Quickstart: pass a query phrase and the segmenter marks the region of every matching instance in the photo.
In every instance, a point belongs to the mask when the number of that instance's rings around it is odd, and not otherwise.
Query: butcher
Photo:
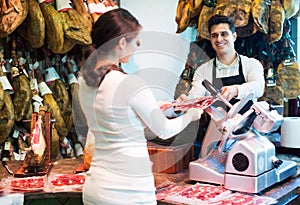
[[[216,57],[211,59],[197,68],[193,76],[192,87],[187,96],[183,94],[179,98],[178,100],[184,100],[204,96],[211,95],[202,84],[202,81],[206,79],[213,84],[216,88],[220,90],[222,96],[232,104],[235,104],[249,92],[254,92],[254,102],[259,97],[263,96],[265,83],[264,76],[264,70],[262,64],[256,59],[241,55],[236,52],[234,45],[234,43],[237,38],[234,22],[227,16],[216,14],[209,19],[208,24],[208,28],[211,44],[216,53]],[[250,108],[253,103],[253,101],[249,101],[242,109],[239,114],[242,114]],[[202,130],[198,130],[198,139],[200,144],[201,144],[203,138],[199,139],[199,135],[201,135]],[[224,106],[225,110],[226,106]]]

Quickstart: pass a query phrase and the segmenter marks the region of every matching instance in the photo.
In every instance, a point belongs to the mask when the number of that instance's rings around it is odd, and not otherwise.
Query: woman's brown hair
[[[85,80],[87,85],[94,87],[98,87],[106,74],[111,70],[118,70],[123,71],[120,67],[115,65],[107,66],[102,66],[99,68],[95,68],[97,61],[99,53],[108,51],[112,48],[116,46],[120,38],[125,37],[129,41],[134,38],[137,34],[141,27],[137,19],[129,12],[125,9],[119,8],[107,12],[101,15],[95,23],[92,29],[91,34],[93,45],[89,51],[85,55],[86,59],[89,55],[88,63],[83,65],[83,67],[81,71],[82,75]]]

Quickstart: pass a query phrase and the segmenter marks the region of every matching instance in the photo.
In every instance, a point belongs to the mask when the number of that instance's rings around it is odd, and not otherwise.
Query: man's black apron
[[[246,82],[244,75],[243,76],[242,64],[240,56],[239,57],[239,71],[238,75],[234,76],[227,77],[221,78],[216,78],[216,59],[214,59],[213,65],[212,78],[212,82],[211,82],[214,86],[216,88],[220,91],[223,86],[238,85],[242,84]],[[206,113],[204,112],[201,117],[200,120],[199,129],[197,135],[196,144],[200,145],[201,146],[205,133],[210,121],[210,116]],[[253,101],[251,100],[238,112],[241,114],[245,113],[253,105]],[[230,109],[222,102],[218,101],[213,104],[215,106],[221,106],[227,111]],[[239,100],[234,98],[229,101],[232,105],[233,105],[239,101]],[[198,153],[194,155],[196,156],[197,155]]]
[[[243,76],[242,64],[240,56],[239,57],[239,71],[238,75],[234,76],[227,77],[221,78],[216,78],[216,59],[215,57],[213,64],[212,83],[219,91],[224,86],[236,85],[240,85],[247,82],[246,81],[244,75]],[[252,105],[253,105],[253,101],[251,99],[240,111],[239,113],[242,114],[249,110]],[[238,99],[232,98],[229,102],[233,105],[239,101]],[[229,109],[224,109],[227,110]]]

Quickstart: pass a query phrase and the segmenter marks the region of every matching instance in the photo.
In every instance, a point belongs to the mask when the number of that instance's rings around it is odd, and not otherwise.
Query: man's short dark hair
[[[217,25],[223,23],[224,23],[228,24],[230,29],[232,32],[233,34],[235,31],[235,27],[234,23],[231,18],[228,17],[223,15],[217,14],[214,15],[209,19],[208,24],[208,30],[210,34],[211,32],[211,28],[213,25]]]

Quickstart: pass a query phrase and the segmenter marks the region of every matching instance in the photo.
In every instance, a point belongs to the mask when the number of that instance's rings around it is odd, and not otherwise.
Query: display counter
[[[276,184],[260,193],[261,194],[258,195],[263,196],[271,197],[279,202],[276,203],[282,205],[288,204],[293,205],[291,204],[296,205],[300,204],[300,177],[298,176],[299,177],[289,179],[282,182]],[[196,183],[195,182],[188,179],[188,170],[185,170],[177,174],[162,174],[156,173],[155,175],[155,179],[157,184],[163,183],[165,180],[169,180],[181,185],[192,184]],[[175,203],[174,201],[170,201],[160,200],[158,204],[163,205],[168,205],[181,204],[179,203]]]
[[[30,192],[24,193],[24,204],[27,205],[54,205],[58,204],[69,205],[78,205],[82,204],[82,195],[81,191],[74,191],[54,192],[41,191],[37,192]],[[292,178],[279,183],[264,191],[261,195],[271,197],[277,200],[279,202],[276,204],[300,204],[300,176]],[[154,173],[156,186],[168,180],[175,183],[179,185],[186,185],[196,183],[189,180],[188,177],[188,170],[185,169],[178,173],[174,174],[158,173]],[[81,165],[84,160],[79,158],[77,159],[61,159],[53,163],[53,166],[51,170],[50,174],[72,174],[77,166]],[[22,162],[20,161],[12,161],[8,163],[8,167],[14,172],[21,166]],[[6,178],[10,176],[4,167],[0,166],[0,179]],[[179,203],[163,200],[159,200],[158,204],[162,205],[166,205],[181,204]]]
[[[78,205],[82,204],[82,195],[81,191],[57,191],[53,192],[43,191],[39,191],[35,192],[24,192],[24,205]],[[83,163],[83,159],[79,158],[75,159],[65,158],[67,159],[61,159],[54,162],[49,174],[47,175],[54,174],[73,174],[76,167]],[[11,171],[15,173],[19,168],[22,164],[22,161],[9,161],[8,166]],[[11,177],[3,166],[0,166],[0,176],[1,180],[4,178]],[[14,200],[20,200],[17,196]],[[15,203],[18,204],[20,203]]]

